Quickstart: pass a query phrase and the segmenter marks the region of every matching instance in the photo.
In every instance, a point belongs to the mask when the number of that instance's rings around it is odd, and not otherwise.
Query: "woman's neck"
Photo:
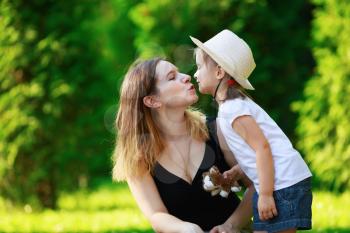
[[[166,138],[170,140],[178,138],[183,136],[188,135],[188,130],[186,122],[185,113],[185,109],[183,108],[174,108],[170,109],[162,109],[157,112],[157,118],[156,116],[158,126]]]

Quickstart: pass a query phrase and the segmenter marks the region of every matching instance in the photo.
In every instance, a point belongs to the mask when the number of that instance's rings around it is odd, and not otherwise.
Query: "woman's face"
[[[201,51],[196,52],[196,60],[197,70],[194,76],[198,83],[199,91],[204,94],[209,94],[213,95],[218,82],[218,81],[215,77],[215,68],[214,64],[206,64],[203,58],[203,55]]]
[[[193,85],[190,81],[191,77],[189,75],[185,74],[179,72],[176,66],[169,62],[161,60],[158,64],[156,68],[156,85],[158,101],[161,101],[162,106],[171,107],[186,107],[191,105],[196,102],[197,102],[198,98],[196,91]]]

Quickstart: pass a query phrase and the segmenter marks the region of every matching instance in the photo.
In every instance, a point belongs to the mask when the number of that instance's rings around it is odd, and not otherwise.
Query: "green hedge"
[[[350,163],[350,49],[350,5],[347,1],[319,0],[314,1],[317,6],[314,12],[313,28],[312,32],[313,36],[313,54],[317,62],[316,72],[312,79],[307,82],[304,93],[304,101],[295,104],[295,109],[299,112],[300,116],[298,124],[298,134],[300,138],[299,145],[304,152],[322,188],[340,191],[350,188],[350,170],[347,168]]]

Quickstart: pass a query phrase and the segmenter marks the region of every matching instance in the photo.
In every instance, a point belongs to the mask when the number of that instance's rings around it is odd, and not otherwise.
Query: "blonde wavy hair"
[[[143,98],[148,95],[157,93],[156,85],[156,76],[155,78],[157,64],[164,59],[158,58],[144,61],[139,61],[132,65],[124,78],[120,92],[119,107],[116,119],[116,125],[117,133],[116,144],[113,155],[113,180],[118,181],[123,181],[129,178],[142,175],[146,172],[152,173],[157,160],[166,146],[166,142],[152,116],[151,109],[143,104]],[[208,131],[205,123],[203,119],[204,115],[199,111],[189,107],[185,112],[186,123],[192,138],[203,141],[208,140]]]

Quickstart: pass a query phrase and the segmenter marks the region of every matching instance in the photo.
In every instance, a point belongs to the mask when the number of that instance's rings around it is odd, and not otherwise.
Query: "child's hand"
[[[223,173],[223,177],[226,179],[234,180],[238,180],[242,178],[243,174],[243,172],[240,168],[238,164],[234,166],[229,170],[228,170]]]
[[[262,221],[265,221],[274,217],[278,215],[274,199],[272,195],[259,195],[258,204],[258,206],[259,216]]]

